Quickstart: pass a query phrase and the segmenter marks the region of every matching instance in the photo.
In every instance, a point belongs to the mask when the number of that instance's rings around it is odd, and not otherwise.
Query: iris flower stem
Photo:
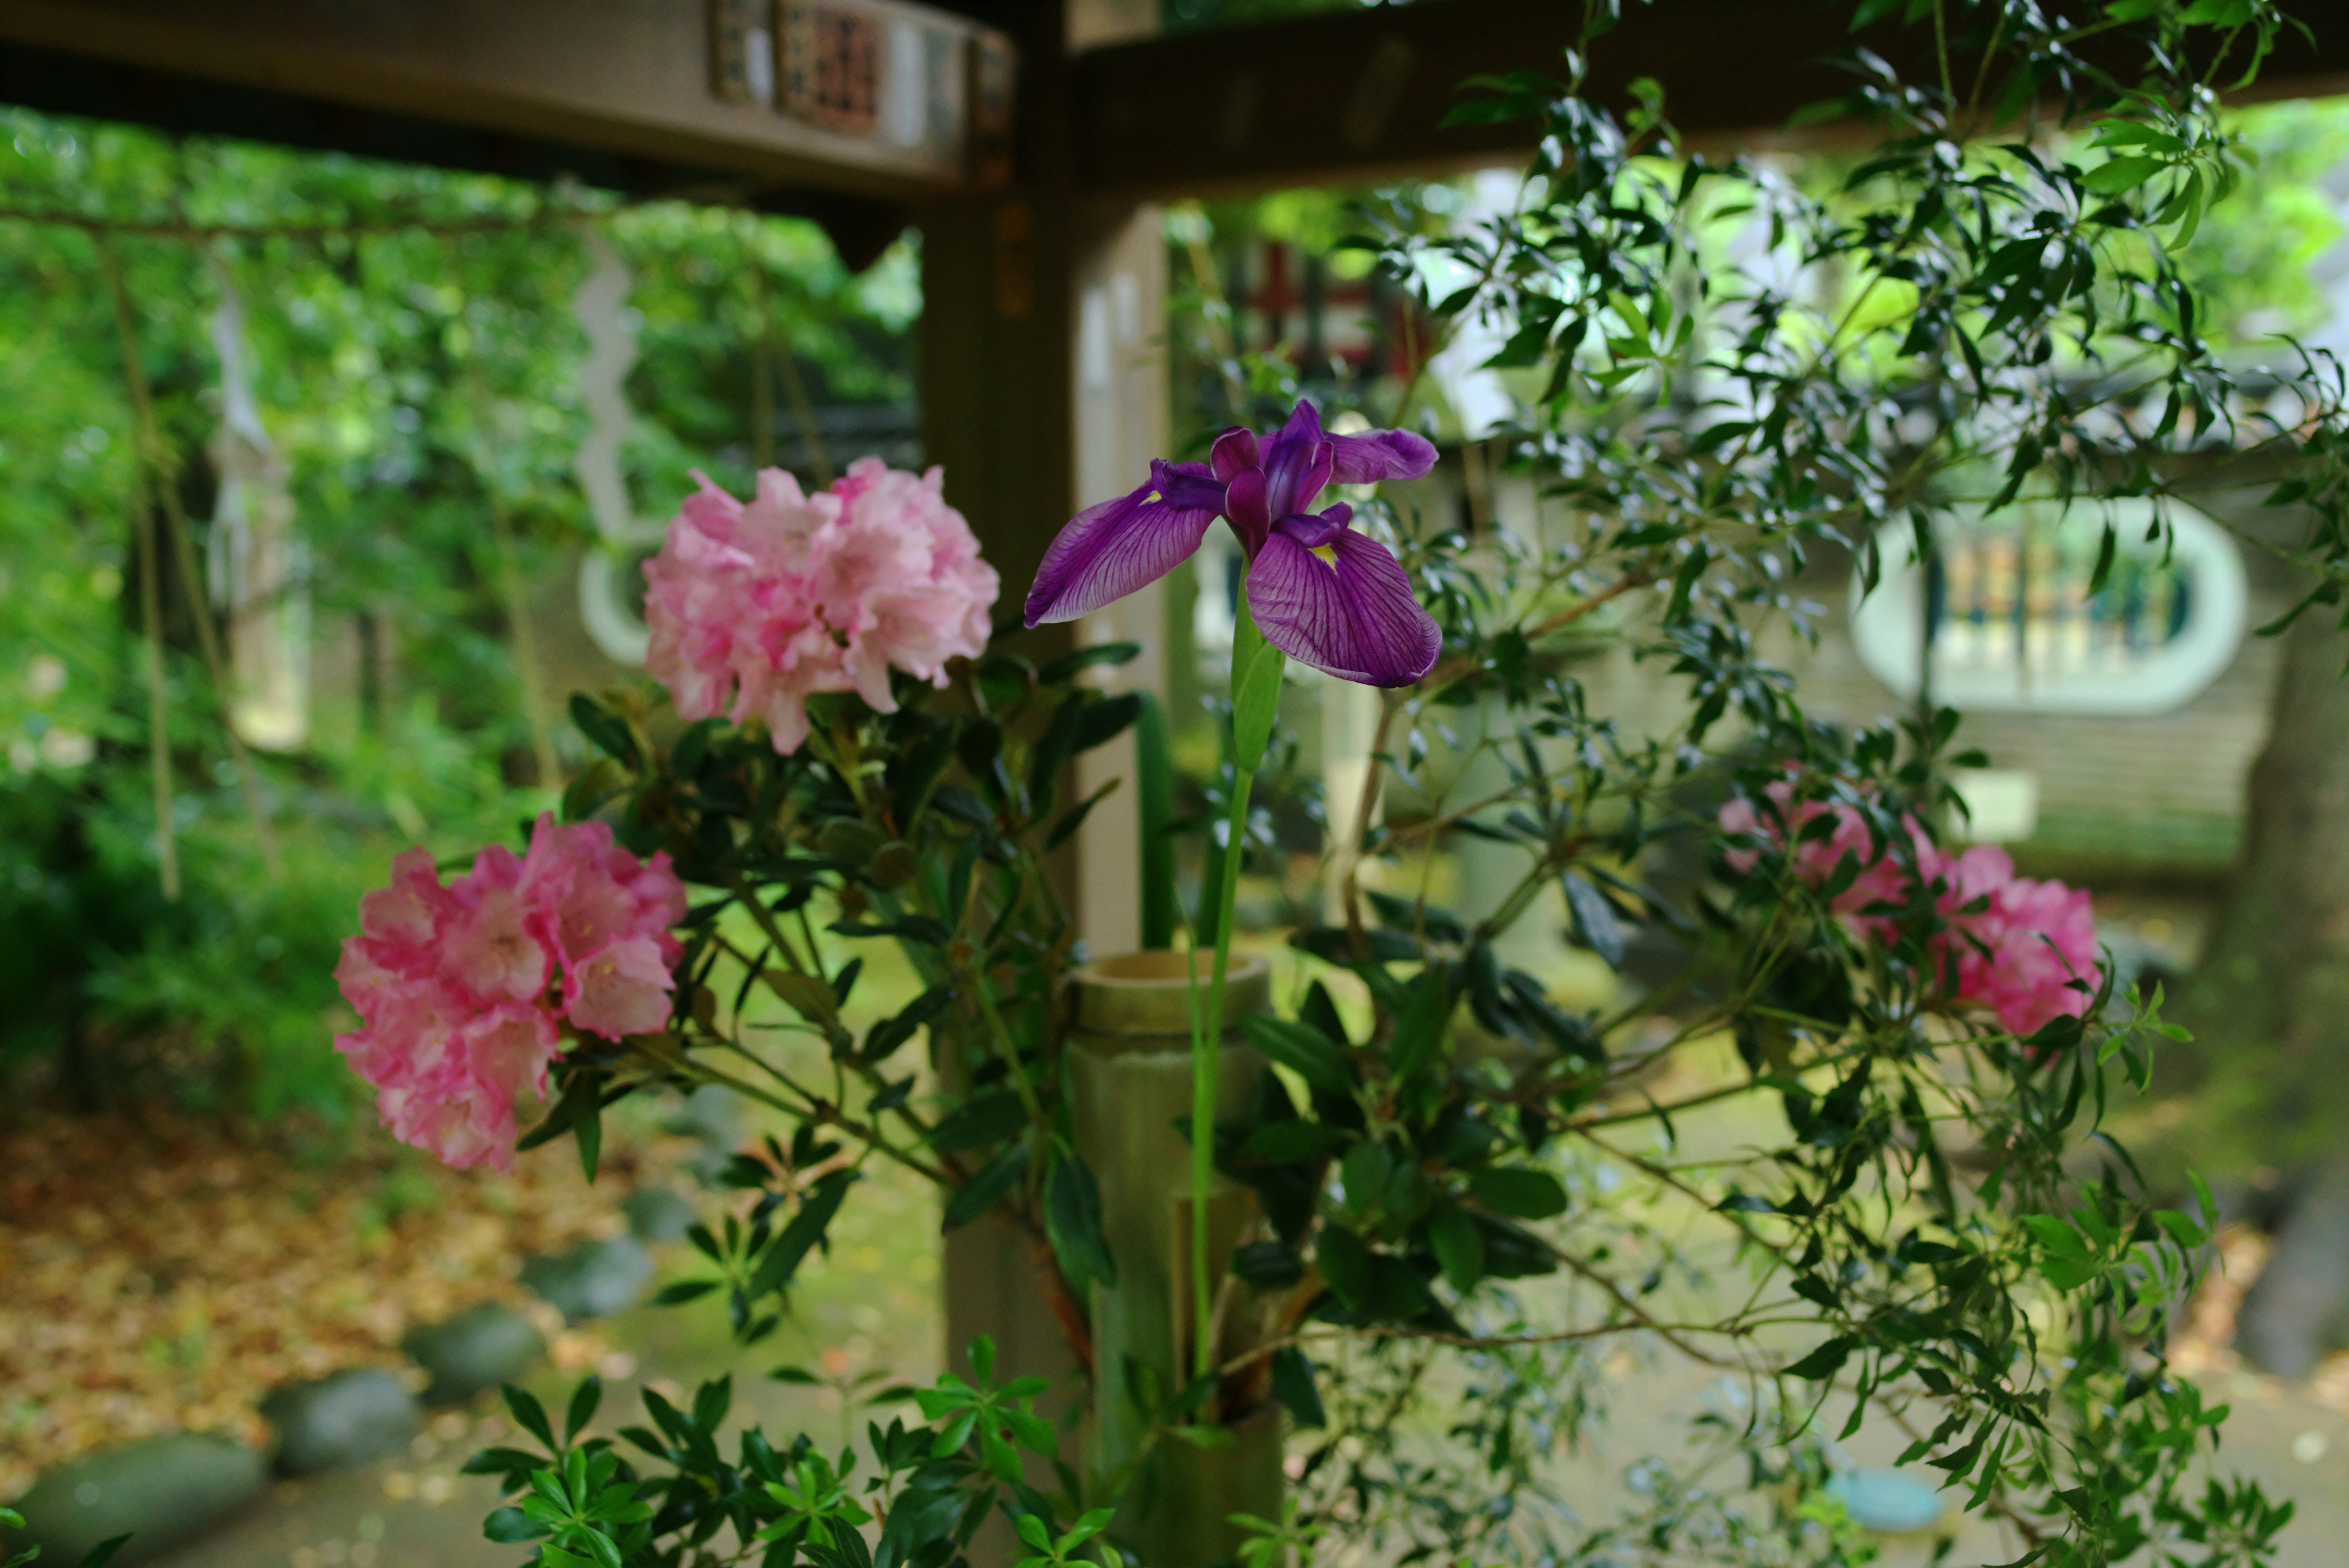
[[[1212,1337],[1214,1284],[1209,1275],[1209,1202],[1214,1176],[1216,1119],[1226,991],[1237,889],[1256,759],[1237,755],[1237,749],[1217,898],[1213,961],[1204,1018],[1196,1017],[1196,991],[1194,985],[1194,1100],[1192,1122],[1192,1260],[1195,1376],[1212,1376],[1217,1365]],[[1264,640],[1247,607],[1244,592],[1237,607],[1231,682],[1236,710],[1245,677]]]
[[[1224,1014],[1225,989],[1229,961],[1232,929],[1253,770],[1237,768],[1232,787],[1226,846],[1223,858],[1214,953],[1204,1027],[1195,1034],[1193,1132],[1193,1272],[1196,1372],[1200,1376],[1213,1373],[1216,1364],[1215,1348],[1210,1339],[1213,1286],[1209,1277],[1208,1204],[1214,1172],[1214,1138]]]

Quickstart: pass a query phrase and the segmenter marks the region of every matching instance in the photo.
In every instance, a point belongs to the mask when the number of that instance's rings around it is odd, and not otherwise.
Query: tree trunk
[[[2276,1254],[2244,1305],[2238,1340],[2247,1355],[2278,1373],[2304,1372],[2349,1307],[2349,1220],[2328,1221],[2327,1194],[2340,1207],[2349,1162],[2349,639],[2319,606],[2287,632],[2268,740],[2250,778],[2246,837],[2238,870],[2178,1014],[2196,1033],[2193,1059],[2199,1071],[2191,1161],[2216,1175],[2239,1175],[2260,1166],[2294,1174],[2295,1210],[2279,1230]]]

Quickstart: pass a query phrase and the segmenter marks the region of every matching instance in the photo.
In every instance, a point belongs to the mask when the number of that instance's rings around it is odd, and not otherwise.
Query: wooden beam
[[[1319,183],[1360,183],[1516,161],[1532,148],[1528,124],[1436,129],[1470,76],[1519,69],[1562,72],[1562,55],[1579,36],[1581,7],[1560,0],[1424,0],[1423,4],[1335,12],[1272,24],[1195,32],[1095,49],[1079,57],[1074,77],[1079,182],[1090,192],[1154,198],[1237,193]],[[1851,0],[1657,0],[1626,6],[1623,23],[1593,47],[1587,89],[1598,102],[1627,108],[1633,80],[1651,77],[1664,88],[1669,116],[1684,134],[1702,142],[1775,140],[1795,109],[1848,92],[1854,79],[1833,61],[1859,42],[1915,78],[1936,69],[1930,29],[1882,25],[1850,34]],[[2287,6],[2315,36],[2285,38],[2251,96],[2271,99],[2349,92],[2349,6],[2339,0],[2291,0]]]
[[[596,183],[755,201],[786,192],[901,204],[973,186],[988,160],[971,131],[978,51],[1001,40],[968,19],[901,0],[832,0],[828,8],[864,17],[879,81],[877,113],[850,124],[726,94],[710,5],[694,0],[406,0],[397,5],[317,5],[296,0],[0,0],[0,89],[11,101],[202,131],[530,174],[570,171]]]

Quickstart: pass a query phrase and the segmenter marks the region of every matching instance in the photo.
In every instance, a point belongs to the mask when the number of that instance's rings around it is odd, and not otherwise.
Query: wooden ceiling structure
[[[1222,30],[1156,36],[1157,0],[0,0],[0,101],[193,134],[218,135],[803,214],[823,224],[852,265],[865,264],[910,223],[922,233],[921,400],[926,448],[1016,595],[1062,520],[1143,474],[1165,429],[1163,322],[1166,261],[1152,201],[1458,170],[1517,159],[1530,144],[1525,127],[1437,128],[1461,81],[1476,72],[1555,67],[1582,10],[1568,0],[1420,0]],[[1654,0],[1635,5],[1595,54],[1589,91],[1622,102],[1634,78],[1655,78],[1683,132],[1713,142],[1773,138],[1796,108],[1836,96],[1848,79],[1833,61],[1857,40],[1903,66],[1930,66],[1919,29],[1847,33],[1850,0]],[[1097,947],[1133,946],[1132,824],[1107,808],[1088,820],[1077,887],[1081,917]],[[2289,37],[2262,74],[2265,97],[2349,92],[2349,2],[2286,0],[2310,31]],[[1133,635],[1154,648],[1155,602],[1141,595],[1074,629],[1080,639]]]

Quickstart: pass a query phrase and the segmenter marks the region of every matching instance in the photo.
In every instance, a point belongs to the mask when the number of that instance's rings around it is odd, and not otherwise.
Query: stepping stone
[[[351,1370],[319,1380],[277,1388],[259,1407],[278,1436],[277,1469],[293,1477],[359,1465],[401,1449],[419,1428],[419,1402],[397,1378],[380,1370]]]
[[[630,1193],[621,1205],[635,1237],[648,1245],[665,1245],[681,1241],[697,1218],[694,1207],[685,1196],[667,1187],[655,1186],[639,1189]]]
[[[667,1127],[672,1133],[693,1137],[730,1152],[742,1137],[742,1113],[737,1095],[722,1085],[705,1083],[684,1096]]]
[[[1931,1531],[1940,1522],[1944,1509],[1939,1489],[1930,1482],[1890,1469],[1861,1469],[1837,1473],[1828,1480],[1826,1490],[1842,1502],[1855,1522],[1873,1532],[1895,1535]]]
[[[150,1560],[191,1541],[264,1491],[268,1468],[262,1453],[217,1436],[177,1433],[90,1455],[49,1473],[12,1505],[26,1520],[29,1542],[41,1548],[44,1561],[69,1568],[100,1542],[126,1532],[133,1537],[114,1560],[117,1568]]]
[[[560,1256],[535,1258],[523,1265],[522,1282],[563,1313],[568,1324],[619,1312],[634,1304],[644,1293],[654,1277],[655,1264],[647,1250],[632,1235],[585,1244]]]
[[[482,1391],[522,1377],[546,1351],[544,1340],[529,1320],[507,1306],[483,1303],[443,1323],[410,1333],[401,1348],[432,1376],[423,1397],[428,1404],[438,1406],[465,1403]]]

